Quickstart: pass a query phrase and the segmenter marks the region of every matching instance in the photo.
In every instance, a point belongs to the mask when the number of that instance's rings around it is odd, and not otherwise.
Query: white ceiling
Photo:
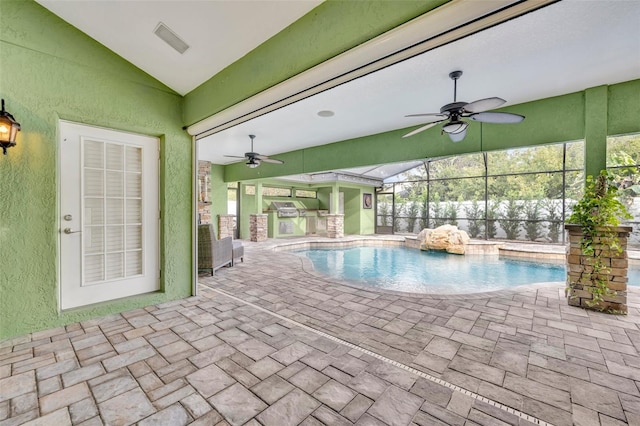
[[[410,113],[439,112],[440,106],[453,101],[453,85],[448,72],[459,69],[465,71],[458,85],[458,100],[469,102],[486,97],[497,96],[507,100],[506,106],[583,90],[590,87],[640,78],[640,1],[597,1],[565,0],[458,41],[381,70],[205,138],[200,141],[200,158],[218,164],[225,164],[235,161],[223,155],[243,155],[250,147],[248,134],[256,134],[255,151],[276,157],[280,153],[354,138],[420,124],[424,119],[403,117]],[[317,111],[332,110],[336,114],[329,118],[318,117]],[[451,143],[445,134],[441,143]]]
[[[323,0],[298,0],[292,1],[270,0],[63,0],[35,0],[49,10],[179,93],[186,94],[282,30],[321,3]],[[159,22],[163,22],[191,47],[184,54],[180,54],[155,35],[154,31]]]
[[[506,106],[583,90],[590,87],[640,78],[640,0],[621,1],[599,0],[565,0],[324,92],[200,140],[200,158],[218,164],[227,164],[233,161],[223,155],[241,155],[250,149],[248,134],[256,134],[255,151],[271,155],[417,125],[424,121],[419,118],[404,118],[406,114],[439,111],[441,106],[452,101],[453,88],[448,72],[459,69],[465,71],[458,85],[458,99],[466,102],[495,95],[508,100]],[[279,1],[275,0],[240,1],[234,0],[142,0],[136,1],[114,0],[36,0],[41,4],[181,94],[193,89],[319,4],[320,0]],[[163,21],[192,47],[181,56],[152,33],[159,21]],[[322,110],[335,111],[334,117],[322,118],[316,114]],[[451,143],[445,134],[441,143]]]

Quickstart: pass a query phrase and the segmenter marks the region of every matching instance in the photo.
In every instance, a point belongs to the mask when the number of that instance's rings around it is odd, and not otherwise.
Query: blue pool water
[[[401,247],[357,247],[344,249],[313,249],[295,251],[310,259],[316,271],[331,277],[354,282],[358,284],[379,288],[406,292],[425,293],[468,293],[498,290],[527,284],[547,282],[564,282],[566,278],[565,266],[561,264],[546,263],[485,256],[464,256],[448,254],[443,252],[429,252]],[[640,285],[640,270],[629,270],[629,285]]]

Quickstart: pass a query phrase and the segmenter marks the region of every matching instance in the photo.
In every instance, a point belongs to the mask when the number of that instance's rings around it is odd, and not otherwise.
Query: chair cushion
[[[233,244],[233,257],[234,259],[243,257],[244,255],[244,247],[241,241],[235,241],[234,239]]]

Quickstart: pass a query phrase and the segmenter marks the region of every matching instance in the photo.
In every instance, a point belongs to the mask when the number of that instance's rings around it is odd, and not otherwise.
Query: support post
[[[589,175],[596,177],[600,174],[600,171],[606,169],[606,148],[608,120],[608,86],[599,86],[585,90],[585,142],[584,146],[585,152],[585,177]]]

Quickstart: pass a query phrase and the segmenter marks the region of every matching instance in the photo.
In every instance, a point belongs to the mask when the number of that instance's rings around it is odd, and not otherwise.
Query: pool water
[[[526,261],[492,256],[466,256],[454,255],[442,252],[424,251],[402,247],[357,247],[344,249],[337,248],[300,250],[295,252],[310,258],[316,271],[331,277],[354,282],[361,285],[390,290],[419,293],[469,293],[499,290],[533,283],[552,282],[564,282],[566,278],[565,265],[561,264]],[[629,269],[629,285],[640,285],[640,270]]]

